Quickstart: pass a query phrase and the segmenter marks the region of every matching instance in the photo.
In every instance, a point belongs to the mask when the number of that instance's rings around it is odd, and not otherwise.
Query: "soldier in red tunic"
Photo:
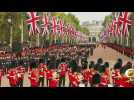
[[[67,69],[67,64],[63,63],[60,64],[58,70],[59,68],[59,86],[60,88],[62,84],[64,88],[65,84],[65,80]]]
[[[23,81],[24,77],[25,69],[24,67],[20,66],[17,70],[18,83],[19,88],[20,87],[23,87]]]
[[[119,69],[115,69],[112,73],[112,77],[113,85],[116,86],[117,84],[118,79],[121,77],[120,72],[120,70]]]
[[[68,72],[69,83],[69,87],[71,87],[71,85],[73,74],[72,70],[70,69]]]
[[[91,76],[91,72],[90,69],[86,69],[82,71],[82,73],[84,78],[83,82],[84,81],[86,88],[88,84],[91,79],[90,80]]]
[[[74,72],[72,75],[71,83],[71,87],[78,87],[79,85],[79,81],[80,83],[78,76],[77,77],[77,72]]]
[[[105,62],[104,66],[103,64],[102,74],[100,80],[100,87],[108,87],[108,84],[110,84],[110,80],[109,67],[109,63],[107,62]]]
[[[17,85],[17,75],[15,71],[15,69],[12,69],[8,71],[7,77],[9,80],[10,86],[12,87],[16,87]]]
[[[49,83],[49,87],[58,87],[58,81],[59,81],[57,72],[55,71],[54,70],[52,77],[52,78]]]
[[[33,69],[30,75],[30,76],[29,80],[30,78],[31,87],[38,87],[38,79],[37,74],[35,69]]]
[[[130,82],[129,79],[125,74],[125,73],[127,69],[124,69],[124,71],[120,71],[120,76],[118,80],[116,81],[117,87],[133,87],[134,86],[133,83]]]
[[[45,72],[43,67],[42,66],[39,70],[39,85],[40,87],[40,83],[43,88],[44,84]]]
[[[48,87],[49,85],[49,83],[52,78],[52,70],[47,70],[49,69],[45,70],[46,74],[46,81]]]

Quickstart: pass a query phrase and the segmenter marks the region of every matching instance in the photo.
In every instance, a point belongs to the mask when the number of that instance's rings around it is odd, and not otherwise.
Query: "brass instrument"
[[[129,69],[127,70],[126,70],[125,74],[128,78],[129,80],[127,81],[134,84],[134,69]]]
[[[125,75],[129,78],[134,78],[134,69],[128,69],[127,71],[126,69]]]

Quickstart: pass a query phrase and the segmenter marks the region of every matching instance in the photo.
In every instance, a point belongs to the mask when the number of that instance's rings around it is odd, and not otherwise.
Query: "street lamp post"
[[[9,44],[11,51],[12,49],[12,39],[13,41],[12,33],[13,29],[12,31],[13,27],[12,29],[12,22],[11,18],[7,18],[9,19],[7,20],[10,25],[10,44]]]

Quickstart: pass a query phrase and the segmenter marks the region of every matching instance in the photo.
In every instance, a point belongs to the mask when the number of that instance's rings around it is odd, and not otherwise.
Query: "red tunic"
[[[67,71],[67,65],[63,63],[61,63],[59,69],[62,71],[59,73],[60,77],[64,77]]]
[[[52,77],[52,72],[49,70],[47,70],[46,77],[47,79],[51,79]]]
[[[56,79],[52,79],[49,83],[49,87],[57,87],[58,85],[58,81]]]
[[[116,81],[117,86],[120,87],[133,87],[133,85],[132,84],[127,82],[128,80],[128,78],[122,77],[120,79]]]
[[[69,81],[73,80],[72,79],[72,73],[70,71],[68,74]]]
[[[64,77],[66,75],[66,71],[65,70],[61,70],[60,74],[59,72],[60,77]]]
[[[39,71],[39,76],[41,77],[45,77],[45,71]]]
[[[9,83],[12,85],[16,85],[17,83],[17,77],[15,72],[13,71],[9,72],[8,75]]]
[[[116,78],[120,76],[120,71],[118,70],[114,70],[113,74],[112,72],[112,76],[113,84],[117,85],[116,84],[117,82],[115,81],[118,81],[118,78]]]
[[[37,87],[38,85],[38,80],[34,72],[32,72],[31,75],[30,80],[32,88],[33,87]]]
[[[77,87],[79,84],[79,80],[77,76],[76,75],[72,75],[71,80],[71,86],[73,87]]]
[[[84,80],[89,81],[90,81],[92,77],[92,72],[91,74],[90,70],[85,70],[83,73]]]
[[[108,86],[108,85],[110,82],[107,75],[105,74],[104,73],[101,77],[100,82],[100,86],[103,87]]]

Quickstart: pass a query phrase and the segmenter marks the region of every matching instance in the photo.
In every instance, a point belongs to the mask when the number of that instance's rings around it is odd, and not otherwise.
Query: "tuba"
[[[134,85],[134,69],[130,69],[126,70],[125,74],[128,78],[128,82],[133,83]]]
[[[134,78],[134,69],[128,69],[127,71],[126,69],[125,75],[129,78]]]

